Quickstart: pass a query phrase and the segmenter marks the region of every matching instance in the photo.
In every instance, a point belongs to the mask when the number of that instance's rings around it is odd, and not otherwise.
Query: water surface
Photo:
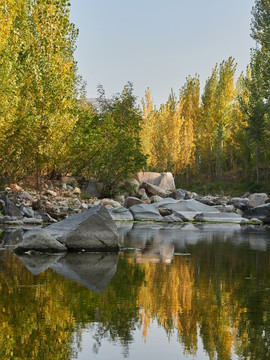
[[[12,244],[19,241],[20,234],[11,230],[1,234],[2,247],[0,253],[0,359],[48,359],[79,360],[160,359],[260,359],[265,360],[270,358],[270,230],[266,227],[245,227],[238,225],[205,225],[167,226],[151,224],[130,224],[119,225],[123,248],[119,254],[69,254],[65,256],[26,255],[18,257],[10,251]]]

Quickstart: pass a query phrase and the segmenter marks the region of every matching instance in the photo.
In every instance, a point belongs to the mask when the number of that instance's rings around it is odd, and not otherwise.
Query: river
[[[208,359],[215,360],[246,359],[263,360],[270,359],[270,228],[261,226],[219,225],[161,225],[150,223],[129,223],[118,226],[123,247],[118,254],[100,253],[88,253],[60,255],[30,255],[16,256],[12,251],[13,246],[19,239],[21,230],[1,232],[0,238],[2,243],[0,253],[0,359],[37,360],[90,360],[153,359],[157,360],[172,359]]]

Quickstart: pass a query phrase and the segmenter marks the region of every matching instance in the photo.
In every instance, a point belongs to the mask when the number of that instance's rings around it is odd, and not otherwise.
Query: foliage
[[[136,99],[133,93],[132,83],[128,83],[124,88],[121,94],[116,95],[108,101],[105,97],[104,91],[100,87],[100,96],[99,101],[100,107],[100,111],[95,110],[91,105],[87,104],[81,110],[82,112],[77,123],[74,131],[75,135],[74,143],[71,150],[72,167],[73,171],[80,173],[87,177],[93,177],[103,183],[103,195],[112,195],[119,183],[132,174],[142,169],[146,164],[146,156],[142,154],[140,136],[140,128],[142,117],[140,110],[136,105]]]

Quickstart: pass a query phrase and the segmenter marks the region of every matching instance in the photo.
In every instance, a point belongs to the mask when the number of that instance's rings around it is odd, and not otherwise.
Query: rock
[[[101,203],[105,205],[109,205],[113,207],[119,207],[122,205],[118,202],[114,201],[115,200],[104,198],[106,199],[103,199],[102,198]]]
[[[214,208],[215,208],[221,212],[223,212],[230,213],[234,211],[234,206],[232,205],[215,205]]]
[[[109,212],[111,216],[114,221],[134,221],[132,213],[126,208],[124,207],[117,207],[115,208],[109,209]]]
[[[24,191],[22,192],[17,195],[20,199],[25,200],[31,200],[32,198],[32,197],[28,192]]]
[[[56,197],[57,195],[57,193],[55,191],[51,190],[46,190],[46,194],[52,196],[52,197]]]
[[[117,195],[114,199],[114,201],[118,202],[122,207],[125,201],[125,199],[124,195]]]
[[[24,206],[25,205],[21,205],[20,208],[20,209],[24,216],[28,217],[29,218],[33,218],[35,214],[34,210],[32,208]]]
[[[256,218],[251,218],[249,221],[249,223],[252,223],[254,225],[261,225],[264,223],[262,221]]]
[[[139,204],[142,204],[143,202],[142,200],[135,197],[128,197],[125,199],[124,206],[125,208],[129,209],[131,206]]]
[[[104,205],[100,205],[96,207],[93,207],[78,214],[73,215],[55,224],[51,225],[46,228],[46,232],[54,238],[64,244],[69,249],[75,251],[85,250],[92,251],[115,251],[119,250],[117,229],[115,223]]]
[[[173,211],[170,209],[168,209],[160,207],[159,206],[158,210],[160,214],[160,215],[164,217],[165,216],[172,215]]]
[[[99,198],[101,196],[101,192],[100,190],[97,182],[93,180],[89,180],[88,183],[87,187],[85,191],[88,196],[93,197]]]
[[[67,251],[67,249],[64,245],[59,242],[54,238],[48,234],[46,230],[42,229],[33,229],[35,230],[30,230],[24,234],[22,242],[14,249],[14,253],[21,254],[31,250],[40,252],[61,253]]]
[[[194,218],[195,221],[206,222],[215,222],[220,223],[218,222],[227,223],[234,223],[241,224],[243,219],[240,215],[232,213],[211,213],[203,212],[203,213],[196,215]]]
[[[12,225],[17,226],[23,226],[23,222],[22,220],[18,220],[17,217],[7,216],[3,217],[0,217],[0,224],[2,224],[12,226]]]
[[[153,197],[152,195],[150,199],[151,203],[155,203],[162,200],[162,197],[161,197],[157,195],[153,195]]]
[[[137,204],[139,205],[134,205],[129,208],[129,209],[133,215],[134,219],[134,220],[149,221],[161,221],[162,217],[159,212],[153,205],[149,204]]]
[[[247,210],[247,206],[249,202],[249,199],[247,198],[240,198],[234,197],[236,198],[232,198],[229,202],[229,204],[232,204],[235,208],[245,211]]]
[[[168,196],[168,192],[165,191],[165,190],[158,186],[145,182],[144,181],[141,185],[146,191],[149,196],[152,196],[157,195],[163,198],[166,198],[164,197]]]
[[[41,210],[39,210],[35,212],[35,218],[40,219],[45,223],[56,223],[57,221],[57,220],[53,218],[47,213]]]
[[[256,207],[265,204],[265,203],[268,199],[268,198],[267,194],[263,193],[257,193],[249,195],[249,200],[248,205],[252,207]]]
[[[127,180],[126,180],[124,184],[124,188],[131,196],[135,196],[139,189],[139,185],[140,185],[138,181],[135,179],[129,179]]]
[[[137,192],[137,195],[140,197],[147,196],[146,191],[144,188],[140,188]]]
[[[83,210],[87,210],[88,208],[88,204],[84,203],[81,203],[81,209]]]
[[[270,202],[269,204],[265,204],[260,206],[249,209],[244,212],[243,217],[249,219],[256,218],[264,222],[265,223],[270,223]]]
[[[176,200],[186,199],[190,199],[190,196],[188,195],[186,190],[178,189],[172,192],[172,193],[167,196]]]
[[[167,215],[162,218],[163,223],[164,222],[171,223],[175,223],[175,222],[179,223],[183,222],[182,218],[177,214],[170,214],[172,215]]]
[[[169,172],[162,173],[148,172],[138,172],[135,177],[141,185],[144,182],[146,182],[153,185],[158,186],[164,190],[168,191],[172,191],[175,190],[175,186],[174,179],[171,173]]]
[[[75,188],[73,191],[73,194],[78,195],[82,194],[81,193],[81,192],[80,188],[76,187]]]
[[[7,195],[2,195],[0,199],[4,202],[4,214],[5,216],[9,216],[15,218],[17,218],[17,220],[21,220],[23,218],[23,214],[19,208],[12,203],[9,199]]]
[[[29,225],[42,225],[43,221],[41,219],[31,218],[23,218],[22,220],[24,224]]]
[[[204,204],[194,199],[186,200],[180,200],[172,202],[169,201],[166,203],[164,198],[164,203],[162,203],[162,207],[165,208],[170,209],[177,213],[181,215],[185,218],[189,220],[193,220],[195,216],[203,212],[210,213],[219,213],[219,210]],[[169,199],[172,200],[174,199]]]

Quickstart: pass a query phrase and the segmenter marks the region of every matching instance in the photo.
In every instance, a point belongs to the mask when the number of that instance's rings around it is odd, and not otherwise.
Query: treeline
[[[200,174],[212,179],[223,179],[228,172],[233,173],[237,171],[248,180],[253,179],[258,181],[269,177],[269,152],[270,57],[269,52],[270,2],[265,0],[256,0],[254,8],[251,35],[256,42],[256,47],[252,50],[251,61],[246,73],[236,78],[236,62],[230,58],[215,66],[203,89],[201,89],[199,76],[188,77],[178,96],[171,92],[166,103],[158,108],[154,105],[150,90],[147,90],[141,106],[137,105],[132,86],[129,82],[120,93],[107,100],[103,88],[99,87],[98,108],[85,100],[84,84],[78,73],[74,55],[78,31],[69,20],[69,0],[54,1],[50,0],[5,0],[0,6],[0,182],[4,184],[35,174],[38,187],[41,175],[54,177],[63,173],[71,173],[100,180],[104,183],[104,192],[108,193],[122,180],[138,170],[171,171],[176,175],[196,176]]]

